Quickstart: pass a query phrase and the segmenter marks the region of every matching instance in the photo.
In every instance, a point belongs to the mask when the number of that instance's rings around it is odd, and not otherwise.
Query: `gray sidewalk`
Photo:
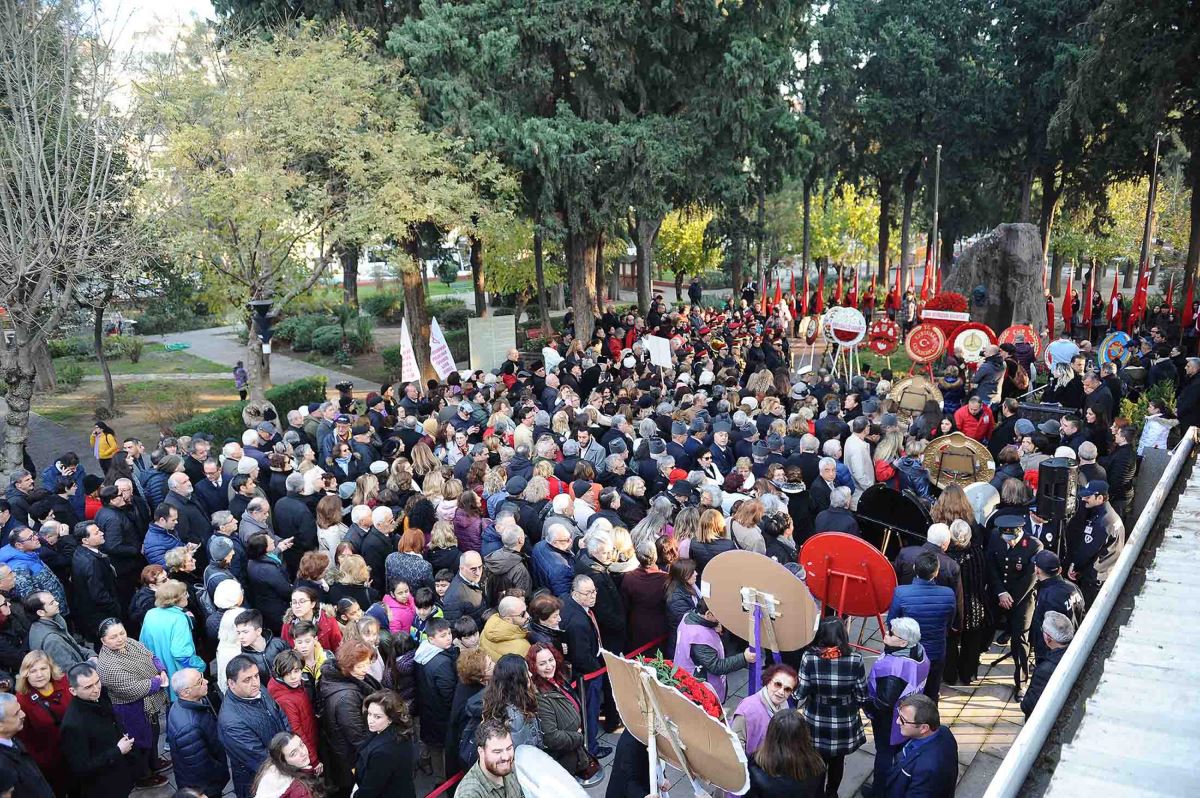
[[[231,369],[238,360],[245,360],[247,349],[244,341],[240,336],[240,327],[227,326],[197,330],[160,336],[155,339],[165,344],[188,343],[188,352],[199,357],[218,363],[226,365]],[[271,376],[273,384],[278,385],[311,376],[325,376],[330,386],[343,380],[355,381],[360,385],[368,382],[366,378],[316,365],[294,358],[279,354],[271,354]]]

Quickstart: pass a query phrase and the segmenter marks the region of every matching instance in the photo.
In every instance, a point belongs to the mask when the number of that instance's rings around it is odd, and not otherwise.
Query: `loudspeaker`
[[[1041,462],[1039,466],[1036,510],[1038,515],[1048,520],[1065,521],[1074,514],[1076,506],[1077,480],[1078,469],[1073,460],[1065,458],[1051,458]]]

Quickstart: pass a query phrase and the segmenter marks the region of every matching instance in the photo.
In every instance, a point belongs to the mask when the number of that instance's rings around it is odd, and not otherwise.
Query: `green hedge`
[[[239,440],[245,426],[242,420],[242,411],[246,403],[238,402],[198,415],[173,427],[175,436],[192,435],[198,432],[210,433],[218,444],[228,439]],[[286,416],[287,411],[308,403],[325,401],[327,381],[323,375],[295,381],[269,389],[265,394],[266,398],[273,403],[282,418]]]

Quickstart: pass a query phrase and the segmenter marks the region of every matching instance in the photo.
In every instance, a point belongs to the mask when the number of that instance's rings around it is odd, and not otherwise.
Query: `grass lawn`
[[[164,427],[175,421],[237,401],[231,380],[224,378],[181,381],[164,374],[163,378],[115,384],[116,416],[108,420],[119,438],[135,436],[151,442],[156,441]],[[33,411],[66,427],[85,439],[93,427],[96,409],[103,404],[104,381],[86,381],[76,388],[49,395],[35,395]]]
[[[125,356],[114,357],[109,360],[109,367],[112,375],[135,374],[170,374],[229,373],[228,367],[190,354],[186,351],[167,351],[163,344],[146,342],[138,363],[133,363]],[[94,357],[81,361],[68,356],[54,359],[56,372],[61,373],[62,367],[68,364],[78,365],[85,376],[102,374],[99,362]]]
[[[448,286],[439,279],[430,279],[428,285],[427,298],[434,299],[447,296],[451,294],[461,294],[473,292],[473,284],[469,278],[463,278]],[[374,283],[359,284],[358,289],[359,300],[361,301],[382,291],[401,293],[403,289],[401,283],[397,280],[385,280],[382,284],[382,289]],[[325,285],[314,288],[310,295],[319,302],[330,303],[340,303],[342,296],[342,290],[340,285]]]

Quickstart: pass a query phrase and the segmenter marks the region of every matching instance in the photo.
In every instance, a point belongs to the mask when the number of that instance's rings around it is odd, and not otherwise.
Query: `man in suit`
[[[227,484],[228,479],[224,476],[221,465],[215,459],[208,459],[203,466],[203,478],[195,483],[195,498],[210,518],[213,513],[229,509],[229,498]]]
[[[937,703],[922,694],[916,693],[903,698],[899,704],[897,722],[906,741],[890,772],[884,789],[878,793],[888,798],[904,798],[908,796],[953,796],[958,778],[957,742],[949,729],[941,726]]]
[[[867,418],[860,416],[851,423],[851,434],[844,446],[843,461],[849,469],[854,481],[853,496],[855,505],[863,492],[875,483],[874,467],[870,444],[866,439],[870,429],[870,423]]]
[[[829,507],[817,514],[814,523],[814,531],[818,533],[832,531],[840,532],[861,536],[861,531],[855,517],[850,511],[851,493],[848,488],[839,486],[830,491]],[[822,480],[817,481],[823,484]]]
[[[591,608],[596,604],[597,590],[592,578],[586,574],[576,574],[572,582],[570,595],[563,603],[560,625],[567,648],[567,658],[577,675],[587,674],[604,666],[600,656],[600,629]],[[598,745],[600,733],[599,713],[603,699],[602,683],[604,676],[587,681],[586,716],[583,720],[587,726],[588,751],[595,756],[603,757],[611,753],[611,748]]]

